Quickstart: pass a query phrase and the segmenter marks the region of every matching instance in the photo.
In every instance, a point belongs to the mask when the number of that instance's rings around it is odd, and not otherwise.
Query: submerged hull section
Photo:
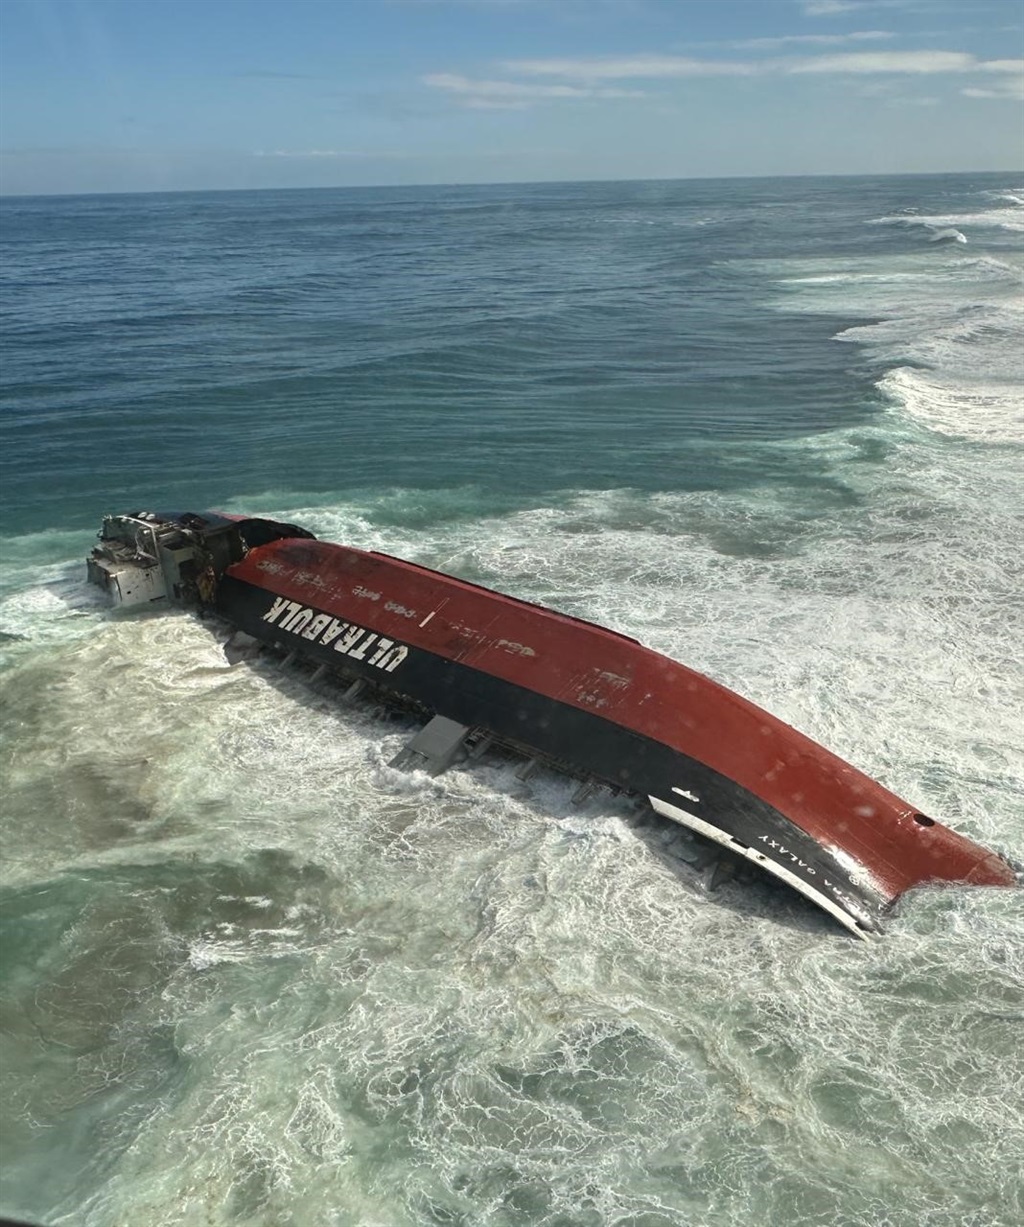
[[[446,728],[472,731],[630,795],[646,798],[657,812],[784,881],[860,935],[877,929],[887,908],[911,886],[938,881],[1010,886],[1016,877],[1005,861],[929,818],[819,745],[724,687],[625,636],[385,555],[288,535],[288,525],[277,540],[269,533],[218,572],[208,604],[247,635],[357,680],[368,681],[447,723]]]

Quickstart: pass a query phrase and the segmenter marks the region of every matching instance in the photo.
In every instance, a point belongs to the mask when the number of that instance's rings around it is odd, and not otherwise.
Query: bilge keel
[[[105,589],[116,605],[137,606],[165,600],[216,612],[243,636],[345,678],[353,692],[368,686],[428,718],[399,759],[436,772],[495,743],[594,783],[648,801],[655,811],[706,840],[723,867],[747,861],[785,882],[861,937],[879,929],[886,910],[908,889],[930,881],[1009,886],[1018,879],[1007,861],[928,817],[835,755],[735,693],[624,635],[395,558],[317,540],[304,529],[264,519],[215,514],[139,512],[106,518],[88,565],[90,579]]]

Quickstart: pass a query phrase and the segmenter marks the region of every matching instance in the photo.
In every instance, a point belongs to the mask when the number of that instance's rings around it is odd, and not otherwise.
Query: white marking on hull
[[[741,844],[719,828],[659,798],[649,795],[649,801],[656,812],[691,829],[718,844],[760,866],[802,894],[835,918],[845,927],[862,939],[869,940],[873,935],[858,924],[857,918],[831,898],[758,850]]]
[[[372,649],[368,663],[386,672],[394,672],[408,656],[408,648],[361,626],[337,620],[330,615],[278,596],[262,617],[263,621],[322,646],[333,646],[334,651],[363,662]]]

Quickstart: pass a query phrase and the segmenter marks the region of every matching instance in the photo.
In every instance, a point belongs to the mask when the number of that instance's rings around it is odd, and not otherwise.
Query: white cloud
[[[1014,80],[961,89],[963,95],[980,98],[1016,98],[1021,94],[1017,78],[1024,74],[1024,62],[1015,59],[981,61],[966,52],[935,50],[873,50],[740,60],[701,59],[669,54],[638,54],[616,57],[510,60],[501,64],[504,72],[533,80],[476,79],[453,73],[435,73],[420,78],[425,85],[453,94],[464,106],[476,109],[523,109],[534,103],[558,100],[632,98],[645,96],[644,91],[620,88],[601,83],[622,81],[817,75],[827,77],[888,78],[978,74],[1006,74]],[[797,35],[749,41],[751,49],[795,43],[814,45],[892,38],[882,31],[867,31],[826,37]],[[935,105],[936,99],[919,100],[918,105]],[[551,83],[540,83],[535,78],[555,78]]]
[[[290,150],[284,149],[264,150],[255,150],[252,156],[259,158],[290,159],[332,160],[380,158],[403,158],[410,155],[401,152],[396,152],[376,150],[372,152],[353,150],[332,150],[322,149]]]
[[[862,6],[854,0],[806,0],[804,7],[804,13],[808,16],[828,16],[837,15],[855,10]]]
[[[983,88],[975,88],[969,87],[961,90],[962,95],[971,98],[998,99],[1009,99],[1017,101],[1024,101],[1024,77],[1001,81],[992,86]]]
[[[361,155],[348,151],[314,149],[306,150],[290,150],[279,149],[275,150],[255,150],[255,156],[260,157],[289,158],[347,158]]]
[[[478,97],[516,98],[521,99],[585,97],[591,92],[584,88],[566,85],[545,86],[493,80],[475,80],[456,74],[440,73],[425,76],[421,79],[427,85],[460,94],[468,94]]]
[[[804,0],[803,9],[804,15],[810,17],[828,17],[860,12],[868,9],[879,8],[912,10],[927,9],[930,5],[930,0]]]
[[[817,73],[822,74],[867,74],[890,73],[916,75],[967,71],[978,66],[973,56],[960,52],[934,51],[879,51],[817,56],[793,61],[783,70],[791,74]]]
[[[818,34],[788,35],[740,40],[725,44],[736,49],[757,50],[764,50],[793,45],[823,46],[828,45],[840,45],[846,43],[889,40],[895,37],[894,33],[883,31],[862,31],[843,34]]]
[[[475,80],[458,74],[440,73],[424,76],[421,81],[428,86],[445,90],[460,96],[466,106],[477,109],[522,109],[531,102],[561,99],[607,98],[627,98],[643,96],[642,91],[560,84],[550,85],[494,80]]]
[[[1024,62],[1015,60],[978,61],[973,55],[963,52],[936,50],[889,51],[879,50],[743,61],[703,60],[671,55],[639,55],[593,59],[551,59],[506,61],[503,66],[506,71],[527,76],[551,76],[579,82],[624,79],[662,79],[723,76],[730,77],[772,73],[787,75],[901,75],[912,76],[976,72],[1002,72],[1018,74],[1024,71]]]
[[[469,96],[463,100],[463,105],[469,109],[480,110],[527,110],[530,104],[526,101],[504,100],[494,98]]]
[[[670,55],[638,55],[595,59],[551,59],[506,61],[503,66],[507,71],[529,76],[551,75],[586,81],[622,79],[727,76],[750,75],[759,71],[758,64],[732,61],[702,60]]]

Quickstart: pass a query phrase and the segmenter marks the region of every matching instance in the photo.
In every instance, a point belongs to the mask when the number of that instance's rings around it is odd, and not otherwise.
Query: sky
[[[1024,0],[0,0],[0,193],[31,194],[329,186],[786,175],[1014,171],[1024,168]]]

